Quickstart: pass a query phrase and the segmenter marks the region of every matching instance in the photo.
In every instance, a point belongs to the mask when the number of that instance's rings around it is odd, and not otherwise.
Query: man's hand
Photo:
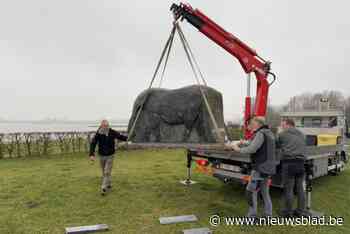
[[[224,148],[224,149],[229,150],[240,151],[240,149],[239,145],[241,144],[240,141],[231,141],[233,142],[229,142],[225,143]]]
[[[232,143],[230,142],[228,142],[224,144],[224,149],[227,150],[232,150]]]
[[[240,146],[239,148],[238,144],[233,144],[232,147],[233,150],[237,152],[241,151],[240,150]]]
[[[89,157],[91,161],[95,161],[96,159],[95,155],[90,155]]]

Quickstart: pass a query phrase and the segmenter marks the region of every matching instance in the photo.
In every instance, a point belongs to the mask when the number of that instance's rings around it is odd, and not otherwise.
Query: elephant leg
[[[160,125],[161,118],[160,117],[157,113],[152,113],[149,122],[151,124],[150,127],[150,133],[153,133],[153,138],[150,140],[156,142],[161,142]],[[149,138],[151,137],[149,133]]]
[[[198,139],[199,142],[208,142],[208,140],[206,136],[207,129],[206,129],[207,127],[205,123],[203,122],[204,120],[201,115],[202,114],[198,114],[198,119],[197,117],[195,124],[195,128],[193,129],[196,129],[197,133],[199,138]]]
[[[187,142],[190,138],[193,131],[196,131],[198,136],[200,136],[200,132],[198,131],[201,130],[197,127],[199,126],[198,116],[198,114],[195,118],[190,121],[187,122],[187,124],[185,124],[186,134],[186,140]],[[199,142],[202,140],[198,139],[196,140]]]
[[[184,125],[185,127],[183,135],[183,139],[182,140],[183,142],[187,142],[189,138],[191,133],[191,129],[189,129],[185,126],[187,125]]]
[[[184,126],[185,126],[184,136],[184,140],[186,143],[189,139],[193,130],[194,129],[195,129],[198,117],[199,110],[198,106],[192,106],[192,107],[186,110],[183,117]]]

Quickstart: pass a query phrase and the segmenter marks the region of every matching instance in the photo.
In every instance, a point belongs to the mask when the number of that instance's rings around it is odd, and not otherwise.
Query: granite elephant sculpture
[[[155,142],[178,143],[213,143],[217,142],[217,137],[213,129],[213,124],[209,116],[208,111],[200,91],[199,86],[193,85],[182,88],[170,90],[168,89],[154,88],[143,91],[135,100],[131,117],[129,121],[128,130],[130,132],[136,118],[138,111],[143,103],[143,108],[137,121],[133,132],[129,139],[135,142]],[[221,93],[212,88],[202,85],[202,89],[205,93],[217,124],[219,128],[224,129],[223,106]]]

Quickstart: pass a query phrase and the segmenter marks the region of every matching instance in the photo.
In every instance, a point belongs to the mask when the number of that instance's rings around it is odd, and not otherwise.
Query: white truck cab
[[[307,137],[308,145],[315,145],[319,146],[326,145],[341,145],[343,150],[339,153],[343,156],[343,160],[347,161],[346,153],[349,147],[347,143],[349,136],[349,130],[347,121],[345,115],[344,111],[336,110],[329,110],[325,111],[307,111],[285,112],[281,114],[281,119],[289,118],[294,120],[297,128],[303,132]]]

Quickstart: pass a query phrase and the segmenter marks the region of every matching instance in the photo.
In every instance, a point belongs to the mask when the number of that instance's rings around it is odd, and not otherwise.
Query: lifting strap
[[[171,37],[167,50],[167,53],[164,65],[163,64],[163,68],[159,84],[159,89],[162,85],[162,84],[164,77],[165,71],[168,63],[169,57],[173,43],[174,36],[175,34],[175,30],[176,30],[175,26],[173,26],[173,30],[171,32],[170,38]]]
[[[138,109],[137,114],[130,130],[128,134],[128,140],[127,138],[128,142],[131,136],[132,137],[137,122],[139,118],[145,104],[148,98],[149,94],[149,92],[148,92],[152,87],[154,81],[156,77],[161,64],[163,60],[165,54],[168,49],[169,45],[173,42],[173,38],[175,33],[176,28],[175,25],[174,25],[169,36],[169,37],[163,50],[160,57],[150,83],[148,88],[146,92],[146,95],[144,99],[141,104],[140,108]]]
[[[199,71],[198,72],[200,74],[204,84],[206,85],[205,79],[204,78],[201,72],[200,72],[198,64],[194,58],[188,43],[185,37],[181,28],[178,23],[175,23],[177,30],[177,32],[180,38],[187,56],[188,60],[190,64],[196,80],[201,94],[209,114],[209,116],[211,120],[214,127],[214,130],[218,140],[223,140],[219,129],[215,118],[211,108],[208,101],[207,97],[200,83],[197,72],[195,68],[194,65],[194,61],[197,66]]]
[[[176,22],[178,33],[182,34],[181,35],[180,38],[182,37],[181,41],[182,41],[183,44],[187,49],[190,55],[191,56],[188,56],[189,61],[193,60],[193,64],[194,63],[199,74],[201,78],[204,85],[207,86],[207,83],[202,73],[193,53],[187,40],[185,37],[183,32],[179,24],[177,23]],[[193,71],[193,66],[191,66],[192,68]],[[186,49],[185,50],[186,52]]]
[[[173,25],[170,35],[162,52],[154,73],[148,88],[146,91],[146,95],[144,99],[141,104],[140,108],[137,110],[137,114],[128,135],[128,140],[132,137],[137,122],[148,98],[150,93],[148,91],[151,89],[165,55],[166,53],[166,58],[164,63],[160,80],[159,87],[161,87],[164,77],[165,72],[172,46],[174,37],[175,31],[177,31],[191,67],[197,83],[202,97],[209,114],[209,116],[214,127],[215,133],[219,141],[223,141],[223,137],[215,119],[214,115],[210,106],[206,95],[201,85],[200,80],[198,76],[198,73],[204,85],[207,86],[207,84],[197,62],[187,40],[186,39],[181,28],[176,20]]]

